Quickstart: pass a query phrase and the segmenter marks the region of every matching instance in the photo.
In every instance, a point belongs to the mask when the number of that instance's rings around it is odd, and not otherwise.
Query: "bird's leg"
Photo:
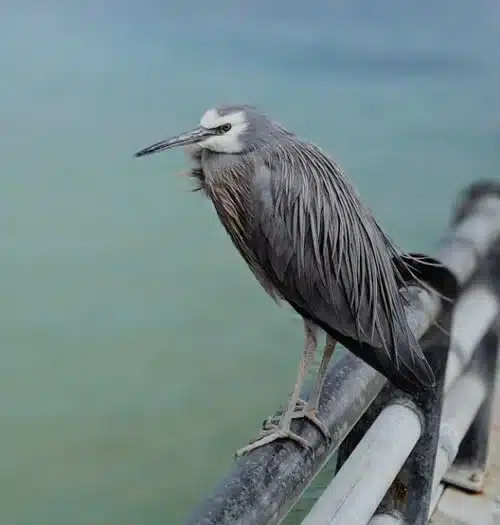
[[[304,323],[305,349],[311,348],[312,359],[314,359],[317,347],[317,329],[315,325],[304,319]],[[265,430],[277,425],[275,423],[282,418],[285,409],[284,407],[280,407],[276,414],[269,417],[263,421],[262,428]],[[294,413],[300,414],[291,419],[303,417],[303,414],[307,405],[306,401],[298,397],[295,406]],[[292,394],[288,394],[290,399]]]
[[[337,341],[327,335],[327,338],[322,359],[318,370],[314,388],[307,403],[307,408],[317,411],[319,404],[319,400],[329,363],[333,355],[337,342]]]
[[[328,366],[336,346],[336,342],[334,339],[327,335],[326,345],[325,346],[322,359],[317,374],[316,381],[307,403],[302,409],[302,411],[294,414],[292,418],[299,418],[303,417],[309,419],[312,423],[316,425],[327,439],[331,437],[329,431],[325,425],[319,420],[317,412],[321,392]]]
[[[327,335],[326,343],[321,362],[319,366],[314,386],[309,398],[307,402],[298,398],[294,411],[292,415],[292,419],[299,419],[303,418],[307,419],[318,428],[328,441],[331,436],[329,431],[325,424],[319,418],[317,412],[321,392],[328,365],[335,349],[336,343],[334,339]],[[309,341],[316,346],[316,329],[305,320],[304,325],[306,341]],[[268,429],[273,427],[276,416],[272,416],[263,422],[263,429]]]
[[[290,427],[306,374],[309,366],[313,360],[315,351],[317,346],[316,331],[306,326],[305,346],[299,367],[296,382],[286,410],[281,416],[278,424],[268,423],[266,427],[262,430],[258,438],[236,452],[236,456],[241,456],[248,453],[253,450],[276,440],[286,438],[291,439],[305,448],[310,449],[310,446],[306,440],[292,431]]]

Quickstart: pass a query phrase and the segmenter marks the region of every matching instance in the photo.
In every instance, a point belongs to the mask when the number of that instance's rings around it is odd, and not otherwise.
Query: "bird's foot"
[[[290,439],[292,440],[310,452],[312,452],[312,448],[307,441],[296,433],[292,432],[290,428],[283,428],[278,425],[269,423],[267,427],[262,429],[258,438],[249,442],[247,446],[243,447],[236,451],[235,456],[238,457],[245,455],[254,450],[279,439]]]
[[[278,425],[286,409],[285,407],[281,407],[274,415],[267,417],[262,423],[262,429],[267,430],[274,426]],[[299,398],[295,406],[294,413],[303,411],[307,406],[307,402],[300,398]]]
[[[299,419],[304,418],[310,421],[323,435],[328,442],[332,441],[331,440],[331,434],[329,430],[325,424],[319,419],[316,408],[309,408],[306,406],[299,410],[294,411],[292,415],[292,419]]]
[[[316,408],[308,407],[308,403],[301,399],[299,399],[292,415],[292,419],[307,419],[320,431],[327,441],[331,441],[331,434],[327,427],[318,417]],[[278,420],[282,416],[283,410],[280,410],[274,415],[265,420],[262,425],[262,429],[265,431],[276,425]]]

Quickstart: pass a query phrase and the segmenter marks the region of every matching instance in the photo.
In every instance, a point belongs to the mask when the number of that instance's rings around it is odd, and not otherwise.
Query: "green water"
[[[377,8],[360,1],[312,9],[276,2],[276,11],[258,1],[255,10],[214,2],[218,15],[210,14],[206,3],[168,9],[151,1],[140,8],[124,3],[119,10],[93,3],[5,4],[0,19],[0,128],[0,252],[2,272],[0,282],[0,524],[5,525],[110,525],[179,523],[233,465],[233,452],[257,432],[261,421],[283,402],[292,385],[302,345],[302,324],[292,311],[277,308],[259,288],[221,228],[209,203],[189,192],[190,182],[174,175],[185,167],[181,153],[136,160],[131,156],[138,148],[194,125],[204,110],[222,101],[251,102],[266,108],[287,126],[317,141],[346,167],[384,227],[404,249],[428,248],[446,226],[453,198],[467,181],[499,175],[500,57],[498,8],[494,2],[452,4],[436,9],[428,2],[406,14],[386,0]]]

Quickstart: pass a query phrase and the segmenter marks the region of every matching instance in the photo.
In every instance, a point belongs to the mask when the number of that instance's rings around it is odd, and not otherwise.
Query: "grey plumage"
[[[207,112],[202,120],[202,126],[193,133],[158,143],[135,154],[140,156],[181,144],[190,145],[188,153],[193,165],[191,174],[197,183],[196,189],[202,190],[212,201],[219,218],[233,242],[264,289],[274,300],[285,300],[305,319],[306,347],[298,379],[300,383],[316,346],[316,331],[319,326],[327,335],[328,362],[337,340],[404,390],[414,391],[434,383],[433,373],[406,321],[402,291],[407,286],[411,268],[377,223],[371,212],[362,202],[356,190],[334,161],[313,144],[301,139],[250,106],[225,106]],[[309,416],[327,434],[316,416],[317,398],[313,406],[306,415],[303,407],[298,416],[288,412],[288,419],[274,430],[273,438],[288,436],[301,442],[288,428],[292,417]],[[245,448],[246,452],[270,440],[265,437]],[[327,362],[316,384],[318,398]],[[294,398],[292,411],[296,411]]]

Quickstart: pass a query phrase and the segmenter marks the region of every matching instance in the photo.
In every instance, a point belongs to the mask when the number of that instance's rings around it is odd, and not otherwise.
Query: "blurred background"
[[[203,111],[219,103],[250,103],[259,106],[292,130],[320,144],[345,168],[389,235],[405,250],[428,250],[445,229],[456,192],[473,179],[500,175],[500,5],[497,0],[348,0],[300,2],[293,0],[134,2],[6,0],[0,6],[0,520],[1,525],[112,525],[179,523],[233,466],[233,452],[257,432],[262,420],[284,402],[292,386],[302,347],[302,325],[292,311],[277,308],[259,287],[220,226],[210,203],[190,191],[190,181],[174,175],[186,167],[181,151],[137,161],[131,155],[141,147],[196,125]],[[295,524],[316,494],[312,488],[288,521]]]

